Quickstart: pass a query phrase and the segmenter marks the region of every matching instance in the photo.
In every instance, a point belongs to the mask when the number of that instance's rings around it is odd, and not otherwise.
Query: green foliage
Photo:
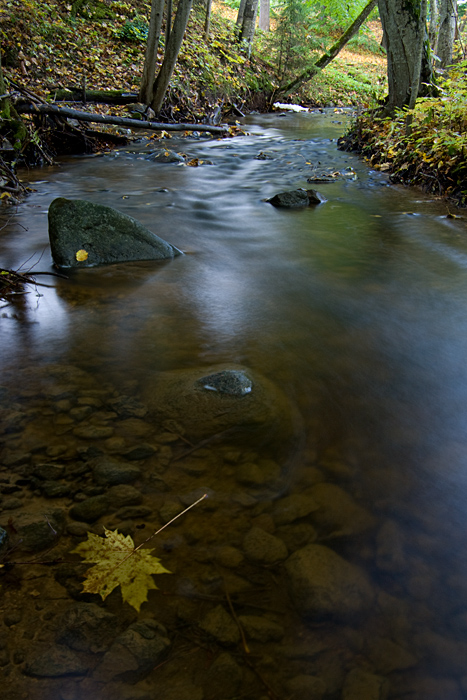
[[[118,34],[120,39],[130,42],[139,42],[143,43],[147,41],[149,25],[146,20],[143,18],[137,16],[132,20],[126,20],[123,26],[119,29]]]
[[[439,194],[444,193],[455,198],[462,204],[467,204],[467,190],[465,184],[467,177],[467,164],[465,156],[467,149],[467,60],[453,67],[445,80],[440,84],[438,96],[418,99],[413,110],[399,110],[392,119],[374,120],[370,115],[362,116],[354,129],[361,148],[373,167],[389,171],[393,180],[422,185],[427,190]]]

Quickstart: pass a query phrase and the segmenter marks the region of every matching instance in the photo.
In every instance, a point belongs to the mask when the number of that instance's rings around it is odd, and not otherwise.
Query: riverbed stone
[[[302,208],[323,203],[327,201],[326,198],[315,190],[300,188],[296,190],[279,193],[268,199],[266,201],[279,208]]]
[[[168,149],[165,149],[151,153],[146,156],[146,160],[161,163],[185,163],[185,157],[178,153],[172,150]]]
[[[220,604],[208,612],[200,624],[200,628],[214,638],[218,643],[225,645],[234,645],[238,643],[240,639],[240,633],[237,624]]]
[[[300,421],[297,412],[283,392],[270,380],[251,369],[237,365],[217,365],[204,368],[172,371],[160,373],[148,378],[144,392],[144,399],[155,418],[161,420],[173,419],[182,424],[189,439],[196,440],[218,435],[227,443],[229,439],[237,445],[240,438],[245,446],[249,442],[257,446],[266,442],[277,445],[277,451],[287,448],[287,443],[295,434]]]
[[[83,652],[100,653],[106,650],[119,632],[119,624],[116,616],[93,603],[75,603],[68,608],[59,619],[58,626],[59,632],[57,638],[57,642],[68,647],[73,650]]]
[[[26,675],[41,678],[55,678],[67,676],[83,676],[89,671],[89,663],[83,658],[74,652],[64,647],[57,645],[49,645],[46,651],[35,656],[25,666],[23,671]]]
[[[319,505],[312,496],[301,494],[294,494],[285,497],[277,501],[274,508],[273,515],[275,523],[279,526],[288,524],[305,517],[311,513],[319,509]]]
[[[369,612],[374,600],[374,592],[366,575],[361,569],[347,561],[328,547],[316,544],[310,544],[292,554],[285,564],[287,575],[286,579],[291,599],[301,616],[314,620],[330,618],[347,621]]]
[[[389,683],[385,678],[356,667],[350,671],[346,677],[342,693],[342,700],[386,700],[389,689]]]
[[[75,267],[87,267],[112,263],[140,260],[153,260],[168,259],[180,254],[179,250],[154,234],[133,218],[110,207],[84,200],[71,200],[60,197],[53,200],[49,207],[48,217],[49,223],[49,236],[53,260],[57,266],[66,268]]]
[[[136,683],[146,677],[154,667],[165,655],[170,646],[170,641],[167,636],[167,631],[160,623],[151,619],[132,623],[122,634],[117,637],[93,673],[93,679],[98,681],[107,683],[115,680],[119,680],[132,684]]]
[[[99,495],[97,496],[92,496],[81,502],[74,504],[70,510],[70,515],[73,519],[90,523],[93,522],[106,513],[109,507],[109,503],[105,495]]]
[[[112,507],[119,508],[126,506],[132,506],[141,504],[142,500],[142,495],[139,490],[128,484],[119,484],[111,487],[107,492],[107,498]]]
[[[243,542],[243,549],[246,556],[249,560],[255,563],[265,565],[272,565],[277,563],[286,559],[288,555],[288,551],[284,542],[273,535],[258,527],[253,527],[246,535]]]
[[[64,529],[65,519],[64,511],[60,508],[48,510],[28,510],[30,503],[26,505],[22,504],[24,508],[19,512],[6,512],[0,516],[0,523],[4,528],[8,528],[8,522],[10,518],[15,531],[15,536],[11,538],[11,544],[13,544],[23,551],[34,552],[41,551],[57,543]]]
[[[242,615],[238,617],[241,625],[244,630],[246,635],[249,639],[263,643],[266,643],[272,641],[280,641],[284,635],[284,628],[280,625],[264,616],[254,615]]]
[[[321,678],[311,675],[302,674],[297,676],[289,681],[287,684],[287,697],[291,700],[321,700],[326,693],[326,686],[324,682]]]
[[[134,482],[141,474],[140,469],[132,464],[104,457],[105,458],[98,458],[92,462],[93,476],[96,483],[100,485],[106,485],[111,486],[121,484],[126,484]]]
[[[213,697],[224,698],[236,697],[242,680],[243,674],[242,670],[231,655],[227,652],[223,652],[219,654],[210,667],[205,679],[210,693]]]
[[[323,482],[315,485],[309,492],[310,496],[318,506],[311,516],[314,523],[324,535],[336,537],[341,536],[348,536],[360,534],[374,527],[375,519],[366,509],[355,501],[352,496],[335,484]]]

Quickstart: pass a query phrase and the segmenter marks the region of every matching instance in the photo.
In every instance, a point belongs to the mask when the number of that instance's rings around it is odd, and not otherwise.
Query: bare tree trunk
[[[166,49],[170,40],[170,36],[172,28],[173,0],[167,0],[167,17],[166,21],[165,42]]]
[[[166,45],[164,59],[160,70],[154,84],[152,107],[156,114],[160,112],[165,94],[174,70],[178,56],[183,40],[191,9],[193,0],[179,0],[175,17],[169,40]]]
[[[157,61],[157,55],[161,32],[164,4],[164,0],[152,0],[147,44],[141,84],[139,94],[139,100],[143,103],[147,105],[151,104],[153,93],[153,87],[155,76]]]
[[[258,7],[258,0],[246,0],[241,31],[240,34],[240,40],[245,41],[251,46],[254,37]]]
[[[236,24],[238,27],[242,27],[243,21],[244,13],[246,2],[248,0],[241,0],[238,13],[237,15]]]
[[[259,29],[265,32],[270,32],[270,0],[260,0],[259,25]]]
[[[437,45],[437,55],[440,60],[440,67],[445,68],[452,63],[453,46],[456,32],[457,18],[457,0],[439,0],[439,31]]]
[[[386,110],[389,114],[396,108],[400,108],[414,104],[416,99],[419,94],[422,82],[430,81],[431,72],[427,47],[428,43],[426,28],[427,0],[377,0],[384,32],[386,37],[389,93]],[[420,79],[423,73],[423,81]]]
[[[439,16],[440,18],[439,8],[440,0],[430,0],[430,10],[429,33],[429,37],[431,49],[433,54],[437,55],[437,46],[439,30]]]
[[[204,28],[204,37],[206,41],[209,39],[210,29],[211,12],[212,8],[212,0],[207,0],[206,7],[206,12]]]
[[[316,63],[299,76],[277,91],[276,94],[286,94],[292,91],[298,85],[309,80],[321,70],[327,66],[339,53],[348,42],[359,30],[377,4],[377,0],[371,0],[335,44],[331,48],[329,51],[322,55]]]

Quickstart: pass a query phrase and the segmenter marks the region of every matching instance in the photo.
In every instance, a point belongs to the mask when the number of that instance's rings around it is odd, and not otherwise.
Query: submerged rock
[[[328,618],[340,620],[349,620],[368,611],[373,602],[374,592],[364,572],[356,566],[348,562],[331,549],[322,545],[310,544],[292,554],[286,562],[287,582],[291,597],[298,611],[303,617],[318,620]]]
[[[300,208],[323,203],[327,201],[325,197],[313,189],[305,189],[301,188],[296,190],[279,193],[268,199],[266,201],[279,208]]]
[[[112,263],[142,260],[154,260],[169,259],[181,254],[179,250],[150,231],[133,218],[109,207],[83,200],[70,200],[63,198],[56,198],[49,207],[49,236],[53,260],[57,266],[66,268],[73,267],[88,267]]]
[[[231,435],[238,445],[239,437],[246,443],[251,439],[256,447],[261,444],[274,442],[282,448],[295,434],[300,421],[298,414],[286,396],[267,378],[249,369],[235,365],[225,366],[220,365],[207,368],[182,370],[160,373],[147,380],[144,399],[150,411],[159,420],[173,419],[182,425],[189,439],[195,440],[221,434],[225,440]]]
[[[178,153],[172,150],[164,149],[150,154],[146,158],[146,160],[150,160],[155,162],[166,163],[185,163],[185,157]]]

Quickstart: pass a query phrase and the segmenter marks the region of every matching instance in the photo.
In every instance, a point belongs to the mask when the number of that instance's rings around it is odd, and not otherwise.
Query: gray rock
[[[243,542],[243,549],[247,558],[252,561],[258,564],[269,565],[275,564],[286,559],[288,555],[288,551],[286,546],[283,541],[273,535],[258,527],[253,527],[246,535]]]
[[[89,664],[78,655],[68,649],[54,645],[50,645],[45,653],[40,654],[27,663],[23,670],[24,673],[29,676],[45,678],[49,677],[51,678],[67,676],[81,676],[86,674],[89,669]]]
[[[295,435],[300,419],[285,395],[269,380],[253,371],[237,365],[223,366],[218,365],[203,369],[183,370],[160,373],[147,380],[144,397],[146,404],[157,419],[163,420],[172,419],[182,424],[189,439],[201,439],[219,433],[225,433],[225,441],[229,440],[229,429],[237,446],[240,438],[244,444],[250,440],[256,447],[265,441],[272,441],[281,449],[287,448],[285,443]],[[207,389],[206,379],[212,380],[213,375],[218,377],[217,388],[213,390]],[[246,388],[252,389],[244,394]]]
[[[104,264],[137,260],[155,260],[172,258],[181,252],[148,230],[133,218],[111,208],[83,200],[70,200],[63,198],[56,198],[49,206],[49,236],[53,260],[60,267],[87,267]],[[78,262],[77,255],[78,251],[86,251],[87,258]]]
[[[76,651],[100,653],[108,648],[118,633],[118,621],[116,616],[91,603],[75,603],[61,616],[58,624],[59,632],[56,642],[63,644]]]
[[[142,506],[126,506],[118,511],[116,515],[117,518],[122,520],[133,519],[143,519],[147,518],[152,515],[153,511],[150,507]]]
[[[301,188],[296,190],[279,193],[268,199],[266,201],[279,208],[302,208],[323,203],[327,201],[325,197],[313,189],[306,190],[306,189]]]
[[[209,634],[221,644],[230,645],[234,645],[238,643],[240,639],[240,633],[236,623],[221,605],[220,605],[209,611],[203,620],[200,624],[200,628]]]
[[[133,482],[140,476],[141,472],[139,468],[127,463],[107,458],[98,458],[92,462],[93,472],[93,477],[96,483],[100,485],[108,485],[127,484]]]
[[[33,473],[34,475],[43,480],[56,480],[62,478],[65,472],[65,468],[63,465],[52,463],[43,463],[35,466]]]
[[[162,163],[185,163],[185,158],[181,155],[172,150],[166,149],[149,154],[146,158],[146,160]]]
[[[109,507],[109,503],[105,495],[99,495],[97,496],[93,496],[81,502],[74,505],[70,510],[70,515],[73,519],[86,522],[93,522],[106,513]]]
[[[385,678],[363,670],[356,668],[349,672],[345,680],[342,695],[342,700],[384,700],[388,697],[389,683]]]
[[[240,464],[236,471],[236,477],[239,483],[255,488],[259,488],[271,485],[279,479],[281,475],[281,470],[279,465],[275,462],[271,460],[258,460],[258,462],[249,462]]]
[[[41,491],[42,495],[48,498],[60,498],[68,496],[70,493],[71,489],[70,485],[62,483],[58,481],[52,480],[44,481],[41,486]]]
[[[105,683],[117,680],[133,684],[145,678],[159,661],[164,657],[170,645],[165,628],[154,620],[148,619],[143,621],[131,624],[125,632],[118,636],[93,673],[93,679]]]
[[[332,550],[322,545],[310,544],[291,555],[285,565],[287,573],[287,582],[291,598],[298,611],[303,617],[318,620],[330,617],[339,620],[348,620],[367,612],[372,605],[374,598],[374,592],[364,572],[354,565],[345,560]]]

